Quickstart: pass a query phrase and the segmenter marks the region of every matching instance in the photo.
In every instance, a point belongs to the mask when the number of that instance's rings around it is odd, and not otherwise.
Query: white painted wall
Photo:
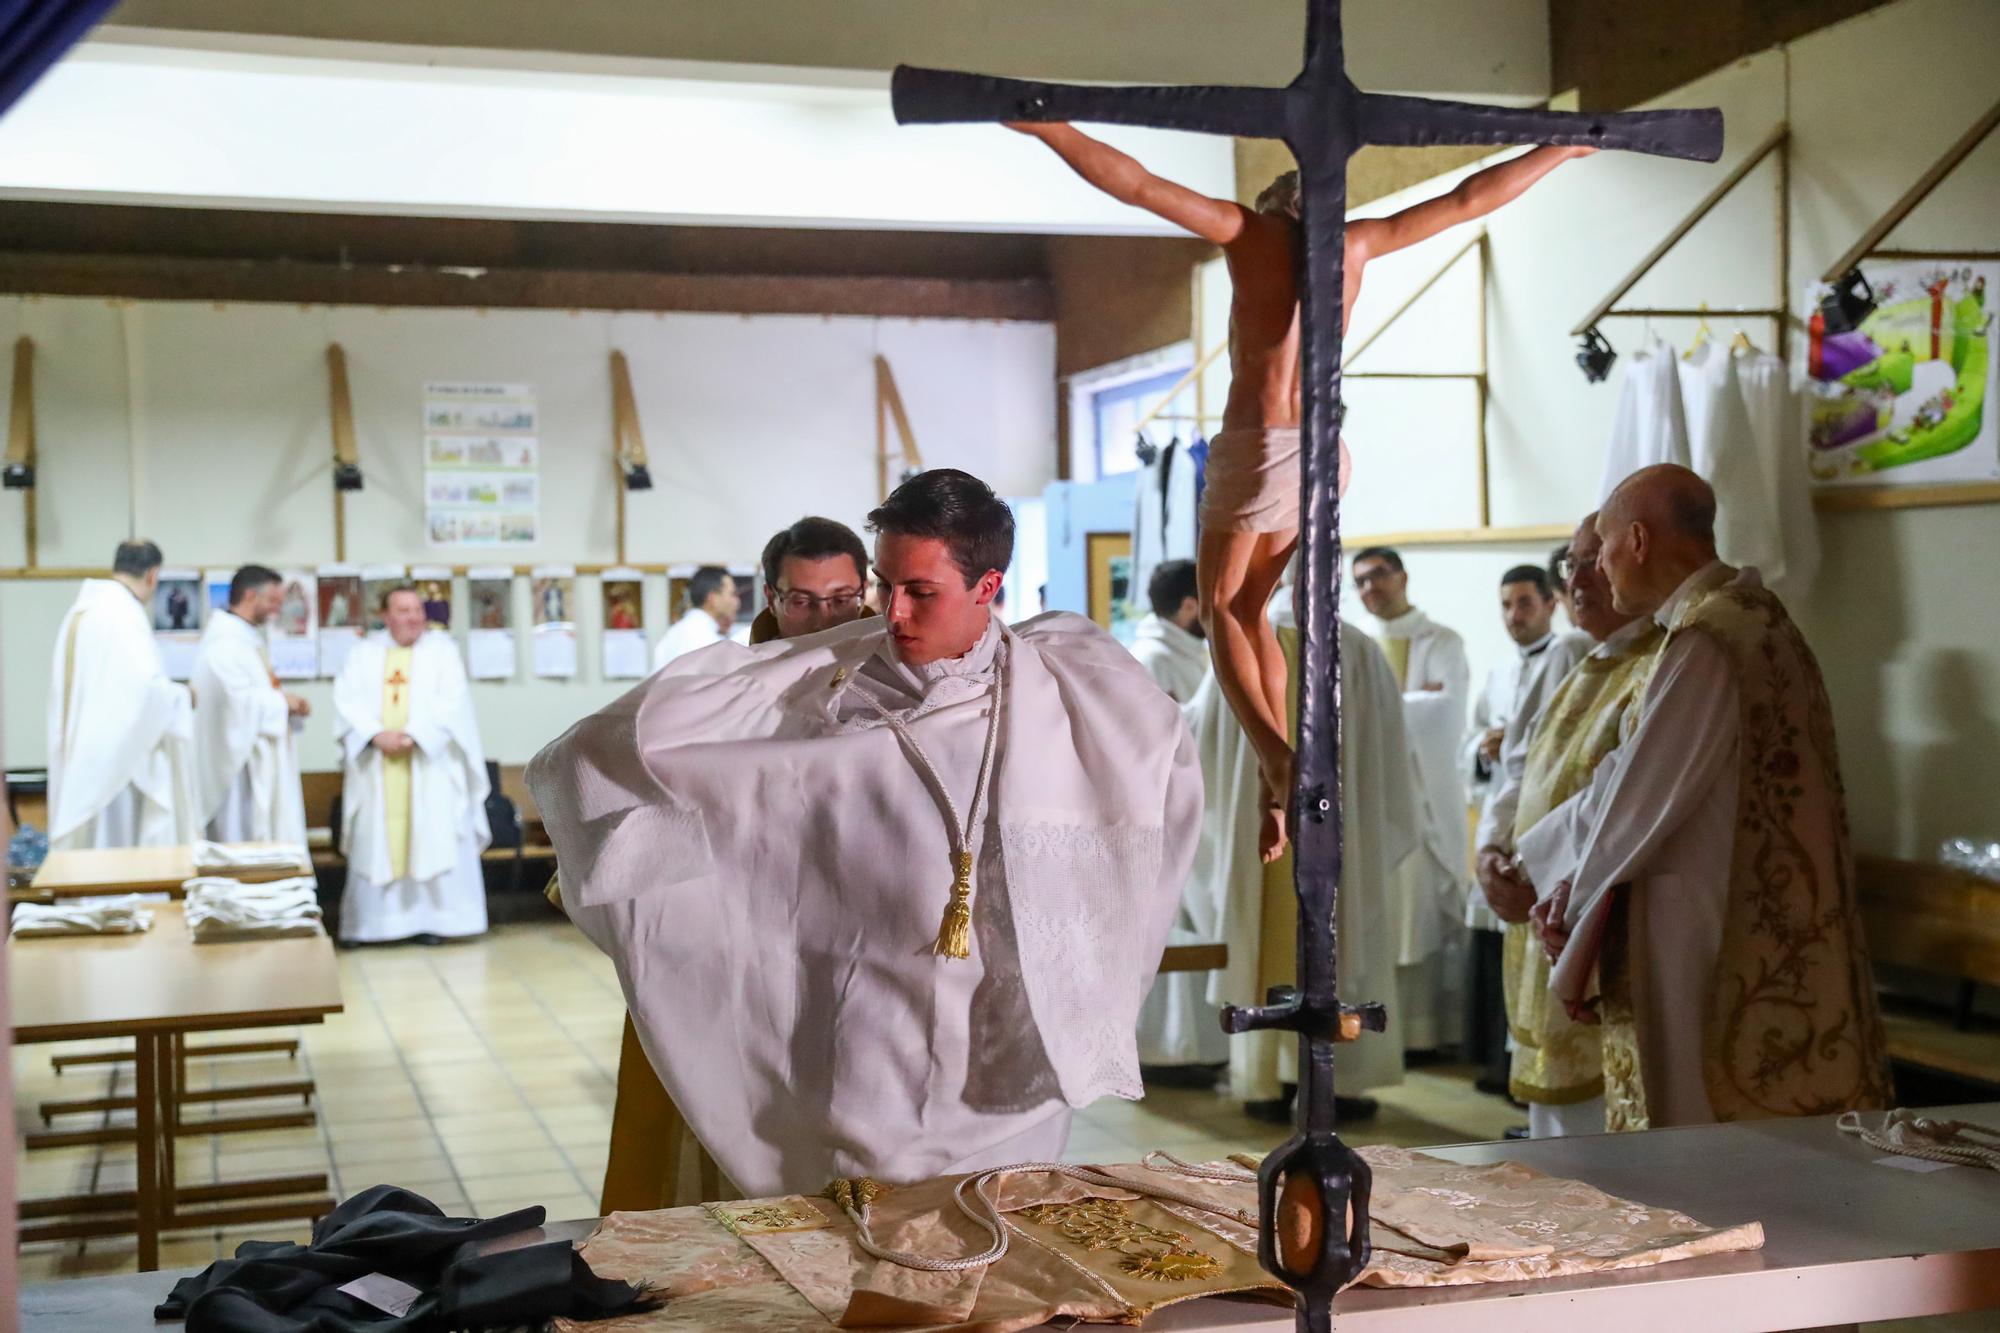
[[[325,345],[345,346],[366,490],[347,499],[348,557],[356,562],[482,564],[484,556],[427,547],[421,504],[420,386],[428,379],[489,379],[533,384],[542,410],[542,543],[496,556],[494,563],[608,563],[615,558],[609,352],[628,356],[657,488],[628,498],[628,560],[649,564],[705,561],[750,566],[772,531],[811,511],[858,526],[875,500],[873,355],[890,359],[928,465],[966,467],[1008,495],[1037,496],[1054,474],[1053,329],[1039,323],[540,311],[397,310],[15,298],[0,301],[0,345],[26,333],[37,342],[40,562],[45,567],[103,567],[128,532],[152,537],[175,565],[319,563],[333,558]],[[41,764],[50,643],[74,583],[0,580],[0,654],[7,763]],[[489,754],[520,763],[573,719],[626,688],[598,679],[595,588],[584,581],[581,674],[572,682],[531,680],[475,685]],[[21,500],[12,491],[0,498],[0,567],[23,562]],[[333,766],[325,686],[306,687],[319,712],[302,755],[309,769]],[[656,638],[666,623],[664,579],[648,579],[647,629]],[[528,621],[524,590],[515,619]]]
[[[1609,153],[1567,164],[1489,222],[1492,262],[1487,289],[1492,404],[1487,422],[1495,525],[1572,524],[1593,505],[1619,383],[1587,385],[1573,363],[1569,329],[1779,120],[1791,123],[1791,263],[1786,285],[1794,300],[2000,95],[2000,7],[1987,0],[1902,0],[1778,50],[1747,59],[1660,100],[1658,106],[1722,106],[1728,145],[1715,167]],[[1818,652],[1834,702],[1857,845],[1884,853],[1926,857],[1950,834],[2000,835],[2000,595],[1990,571],[2000,566],[2000,509],[1990,506],[1820,515],[1826,562],[1813,593],[1792,607]],[[1476,526],[1473,421],[1463,390],[1448,386],[1349,381],[1346,437],[1358,461],[1342,524],[1348,533]],[[1764,306],[1776,296],[1775,163],[1765,163],[1625,300],[1633,306]],[[1467,637],[1477,673],[1509,649],[1497,613],[1497,578],[1512,563],[1547,560],[1548,543],[1528,546],[1406,549],[1413,601]],[[1993,250],[2000,241],[2000,135],[1992,136],[1889,240],[1896,248]],[[1427,295],[1356,368],[1455,372],[1477,364],[1470,265]],[[1465,226],[1371,266],[1349,330],[1356,344],[1473,233]],[[1450,187],[1454,174],[1359,210],[1376,216]],[[1642,346],[1645,325],[1617,319],[1604,327],[1625,354]],[[1907,114],[1890,114],[1881,94],[1888,89],[1923,90]],[[1655,330],[1683,348],[1693,340],[1693,321],[1656,321]],[[1205,301],[1226,300],[1226,277],[1204,274]],[[1772,345],[1768,323],[1746,326],[1760,346]]]

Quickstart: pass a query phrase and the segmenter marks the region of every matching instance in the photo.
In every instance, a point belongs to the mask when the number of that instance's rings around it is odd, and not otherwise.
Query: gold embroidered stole
[[[1532,737],[1513,832],[1517,839],[1587,784],[1599,763],[1620,744],[1624,719],[1642,694],[1664,634],[1654,626],[1616,657],[1587,657],[1574,668],[1552,698]],[[1549,1105],[1569,1105],[1589,1100],[1604,1091],[1603,1066],[1597,1027],[1572,1023],[1562,1005],[1550,1002],[1548,961],[1526,922],[1507,926],[1504,943],[1503,972],[1508,1019],[1516,1047],[1511,1056],[1510,1090],[1515,1099]]]
[[[384,826],[393,881],[407,877],[410,843],[412,763],[408,752],[399,755],[382,757],[382,790],[384,805]],[[394,731],[403,729],[408,725],[412,672],[413,649],[390,644],[385,655],[383,696],[381,717],[384,729]]]
[[[1383,636],[1377,639],[1387,659],[1400,691],[1407,689],[1408,669],[1411,641],[1408,637]]]
[[[1727,654],[1740,694],[1738,797],[1723,938],[1704,1008],[1704,1080],[1710,1104],[1719,1121],[1817,1115],[1889,1105],[1890,1092],[1883,1035],[1857,906],[1853,861],[1830,707],[1817,661],[1777,597],[1764,588],[1731,583],[1690,597],[1669,635],[1704,634]],[[1633,1014],[1640,1034],[1649,1022],[1686,1021],[1688,1016]],[[1644,939],[1629,934],[1624,942],[1635,964],[1643,964]],[[1613,1017],[1607,1004],[1607,1047]]]

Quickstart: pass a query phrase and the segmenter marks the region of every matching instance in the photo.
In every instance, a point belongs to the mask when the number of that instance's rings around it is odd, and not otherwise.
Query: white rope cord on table
[[[1004,1176],[1020,1173],[1053,1173],[1094,1185],[1127,1191],[1216,1213],[1248,1226],[1258,1225],[1255,1213],[1249,1210],[1219,1207],[1213,1200],[1165,1186],[1151,1187],[1087,1167],[1061,1163],[1048,1162],[1019,1164],[987,1171],[961,1179],[952,1195],[957,1208],[994,1238],[982,1254],[946,1259],[887,1249],[875,1243],[870,1226],[870,1204],[884,1189],[872,1180],[840,1180],[825,1191],[856,1224],[860,1248],[875,1259],[926,1272],[962,1272],[996,1262],[1008,1252],[1009,1234],[989,1185]],[[1152,1163],[1153,1156],[1166,1158],[1177,1172],[1204,1179],[1226,1180],[1237,1183],[1255,1176],[1225,1173],[1217,1168],[1191,1166],[1164,1154],[1151,1154],[1144,1163],[1153,1171],[1163,1171]],[[978,1202],[977,1208],[967,1201],[968,1190]]]
[[[2000,1131],[1964,1121],[1927,1117],[1906,1109],[1888,1110],[1879,1129],[1866,1127],[1859,1112],[1844,1112],[1836,1122],[1839,1130],[1879,1150],[1919,1159],[2000,1171]]]

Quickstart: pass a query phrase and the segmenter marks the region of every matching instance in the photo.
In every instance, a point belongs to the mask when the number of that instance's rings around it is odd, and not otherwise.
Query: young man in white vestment
[[[283,602],[283,579],[274,569],[252,564],[239,569],[230,582],[228,607],[211,615],[197,651],[192,683],[202,703],[195,713],[196,784],[199,816],[210,839],[228,843],[263,841],[305,846],[306,830],[295,737],[311,709],[305,699],[282,688],[271,670],[264,629]]]
[[[339,938],[344,943],[378,943],[415,938],[424,943],[481,934],[488,924],[480,854],[491,838],[485,807],[489,784],[465,671],[456,646],[447,633],[427,631],[423,598],[413,587],[392,588],[383,599],[385,630],[356,644],[334,685],[335,732],[344,760],[341,845],[347,861],[347,880],[341,903]]]
[[[76,600],[60,624],[54,645],[47,708],[49,829],[52,850],[184,844],[200,835],[193,781],[194,690],[167,678],[153,635],[151,605],[164,557],[151,541],[128,540],[116,547],[111,579],[84,579]]]
[[[1009,629],[990,610],[1014,546],[1012,512],[976,477],[946,468],[913,477],[870,515],[883,614],[802,638],[749,647],[721,643],[673,664],[542,751],[528,779],[556,848],[566,910],[614,960],[644,1048],[673,1101],[731,1182],[748,1197],[821,1189],[832,1177],[871,1176],[890,1183],[1060,1156],[1072,1110],[1105,1095],[1140,1096],[1134,1025],[1169,931],[1200,820],[1200,779],[1182,716],[1118,642],[1083,618],[1058,612]]]
[[[691,575],[687,588],[688,610],[670,627],[655,647],[652,667],[657,671],[679,657],[728,638],[740,607],[740,594],[732,575],[719,566],[702,566]]]
[[[1537,564],[1510,567],[1500,578],[1499,597],[1503,625],[1515,649],[1490,666],[1484,687],[1475,699],[1472,719],[1461,747],[1461,771],[1471,804],[1483,811],[1503,781],[1506,764],[1525,764],[1527,737],[1522,729],[1508,730],[1515,718],[1531,718],[1594,643],[1587,633],[1557,633],[1552,625],[1559,604],[1549,571]],[[1491,911],[1474,875],[1470,882],[1464,918],[1470,929],[1466,983],[1466,1058],[1486,1070],[1476,1081],[1480,1091],[1505,1095],[1509,1085],[1509,1058],[1502,975],[1502,921]]]
[[[1297,1081],[1296,1040],[1284,1034],[1254,1033],[1225,1039],[1219,1028],[1220,1006],[1262,1004],[1271,985],[1296,985],[1297,912],[1291,852],[1266,865],[1260,854],[1258,835],[1263,799],[1255,751],[1211,675],[1187,711],[1208,798],[1176,935],[1227,943],[1229,961],[1217,972],[1163,974],[1149,997],[1140,1040],[1149,1063],[1169,1064],[1194,1057],[1227,1062],[1230,1094],[1255,1118],[1287,1122]],[[1363,999],[1395,999],[1401,898],[1431,891],[1418,874],[1423,809],[1404,725],[1400,694],[1381,651],[1358,626],[1342,621],[1341,791],[1344,849],[1339,911],[1339,968],[1343,993]],[[1339,1114],[1351,1121],[1373,1112],[1374,1102],[1361,1094],[1402,1081],[1404,1062],[1397,1017],[1391,1004],[1389,1029],[1368,1035],[1341,1050]],[[1290,668],[1294,703],[1299,656],[1292,590],[1285,585],[1268,610]]]
[[[1147,594],[1150,611],[1136,626],[1132,652],[1156,683],[1177,702],[1184,705],[1191,702],[1209,672],[1210,658],[1200,619],[1196,565],[1192,560],[1176,559],[1160,562],[1148,580]]]
[[[1401,905],[1408,914],[1399,925],[1399,966],[1396,1002],[1406,1051],[1432,1052],[1457,1043],[1461,1030],[1462,971],[1467,932],[1463,923],[1465,886],[1470,867],[1469,808],[1458,766],[1458,748],[1465,724],[1471,674],[1463,638],[1414,607],[1408,597],[1409,577],[1398,552],[1388,547],[1369,547],[1356,554],[1351,565],[1355,586],[1364,607],[1382,624],[1377,639],[1404,700],[1404,717],[1426,807],[1424,843],[1429,862],[1418,873],[1428,892],[1412,895]]]

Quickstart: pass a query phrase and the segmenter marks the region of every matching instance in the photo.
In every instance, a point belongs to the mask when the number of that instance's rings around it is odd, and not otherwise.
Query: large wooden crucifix
[[[1229,86],[1102,87],[1059,85],[899,66],[891,91],[899,123],[1081,120],[1286,141],[1299,164],[1302,204],[1297,286],[1302,304],[1301,576],[1295,588],[1302,645],[1290,828],[1296,831],[1295,884],[1299,902],[1298,987],[1273,992],[1266,1006],[1224,1012],[1226,1030],[1287,1029],[1300,1037],[1300,1084],[1295,1134],[1266,1159],[1259,1173],[1261,1262],[1299,1294],[1299,1329],[1317,1333],[1331,1329],[1331,1298],[1367,1264],[1369,1170],[1335,1133],[1334,1051],[1343,1025],[1383,1026],[1380,1005],[1342,1006],[1336,991],[1335,908],[1342,861],[1339,779],[1338,530],[1337,493],[1346,165],[1362,145],[1586,145],[1713,162],[1721,154],[1723,121],[1716,110],[1599,114],[1508,108],[1361,92],[1344,70],[1339,0],[1308,0],[1304,70],[1284,88]]]

